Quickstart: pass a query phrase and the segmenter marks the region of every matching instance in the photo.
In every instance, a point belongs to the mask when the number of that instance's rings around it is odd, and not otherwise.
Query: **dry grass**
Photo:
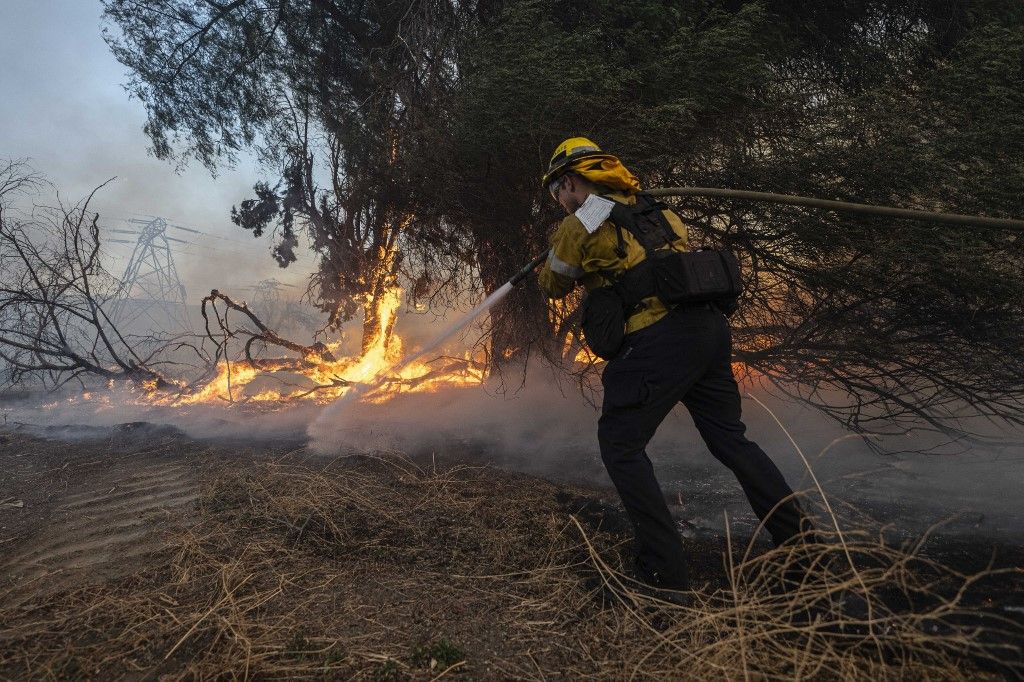
[[[961,574],[920,556],[920,544],[897,548],[866,532],[821,533],[821,542],[759,554],[730,546],[727,553],[728,583],[695,591],[686,607],[647,592],[623,574],[626,535],[609,531],[607,508],[537,479],[478,468],[424,469],[401,457],[355,457],[320,465],[286,461],[219,468],[205,483],[197,522],[185,533],[170,537],[160,564],[109,583],[67,591],[19,608],[0,606],[0,674],[10,678],[159,677],[168,679],[309,677],[371,679],[503,678],[706,679],[975,679],[1020,671],[1020,626],[965,607],[965,595],[983,576]],[[801,582],[780,590],[783,575],[797,576]]]

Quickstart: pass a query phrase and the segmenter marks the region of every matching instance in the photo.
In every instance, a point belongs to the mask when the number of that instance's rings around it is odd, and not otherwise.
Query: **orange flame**
[[[361,397],[365,402],[382,403],[401,393],[412,392],[433,392],[445,387],[477,385],[485,378],[481,359],[474,358],[467,352],[460,358],[449,358],[445,367],[439,367],[433,362],[418,361],[400,367],[404,343],[396,332],[387,337],[384,330],[392,328],[402,300],[402,290],[391,286],[375,302],[380,323],[362,355],[358,357],[344,357],[335,361],[314,360],[299,364],[289,361],[262,361],[255,367],[246,362],[220,362],[214,377],[193,393],[157,401],[175,405],[187,405],[216,401],[259,403],[283,402],[300,399],[328,402],[346,394],[356,385],[369,385],[370,389]],[[269,387],[257,382],[262,377],[282,376],[286,378]],[[340,343],[328,344],[333,353]]]
[[[329,361],[320,358],[259,360],[254,364],[244,361],[219,361],[214,375],[190,391],[172,393],[160,391],[156,380],[147,380],[134,392],[143,403],[176,407],[218,403],[239,403],[271,409],[300,400],[322,403],[330,402],[359,388],[358,399],[365,403],[381,404],[401,394],[434,392],[444,389],[481,385],[486,377],[484,351],[477,355],[465,350],[461,355],[403,363],[405,344],[397,332],[388,334],[386,330],[392,330],[403,299],[400,287],[389,287],[373,302],[379,323],[361,355],[343,357]],[[570,333],[563,354],[566,360],[585,367],[602,362]],[[108,396],[99,396],[86,392],[65,400],[69,402],[89,401],[98,409],[115,407]],[[333,356],[339,357],[342,342],[326,343]],[[58,407],[59,401],[43,406],[48,409]],[[108,388],[114,388],[114,381],[109,381]]]

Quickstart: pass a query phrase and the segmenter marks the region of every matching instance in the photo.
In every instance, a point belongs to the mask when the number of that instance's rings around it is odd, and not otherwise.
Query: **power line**
[[[205,235],[209,233],[206,233],[198,230],[171,224],[169,227],[184,231],[199,234]],[[212,234],[208,236],[213,236]]]
[[[204,236],[214,239],[245,245],[251,243],[215,234],[210,231],[201,230],[194,227],[190,227],[175,223],[168,222],[167,227]],[[137,218],[126,218],[125,220],[131,223],[144,224],[148,223],[148,220],[141,220]],[[156,216],[146,216],[151,220],[156,218]],[[136,215],[141,215],[145,216],[147,214],[133,213]]]
[[[249,241],[240,240],[222,236],[198,229],[194,226],[190,227],[176,223],[167,222],[167,227],[199,235],[198,239],[187,243],[194,244],[204,237],[245,247],[256,248],[263,248],[264,245],[260,244],[256,239]],[[204,245],[203,248],[219,250],[223,253],[229,253],[236,256],[238,251],[228,249],[223,246]],[[127,222],[137,224],[148,224],[149,221],[136,218],[120,217]],[[128,214],[146,216],[151,220],[158,218],[155,216],[129,211]],[[113,228],[106,228],[109,232],[126,233]],[[168,240],[175,240],[171,236]],[[134,235],[138,232],[129,232]]]
[[[194,233],[199,234],[215,239],[243,245],[254,243],[214,234],[209,228],[202,230],[195,225],[189,226],[183,225],[177,222],[168,222],[168,227]],[[151,219],[156,217],[151,215],[128,211],[128,213],[145,217]],[[136,219],[126,219],[130,222],[147,222]]]
[[[170,253],[186,257],[190,260],[198,258],[203,260],[208,259],[212,252],[217,257],[228,257],[235,261],[243,261],[250,267],[262,267],[269,264],[269,250],[262,244],[255,240],[245,241],[219,236],[197,229],[167,222],[166,219],[154,217],[148,221],[135,218],[121,217],[127,223],[143,226],[149,225],[155,220],[163,220],[167,228],[173,228],[198,236],[191,241],[169,236],[164,233],[163,238],[168,242],[174,242],[184,246],[177,249],[170,249]],[[302,252],[289,266],[297,270],[312,271],[318,267],[316,254]],[[103,228],[110,233],[137,236],[142,234],[136,229]],[[201,243],[205,238],[213,239],[247,248],[243,250],[223,244]],[[112,238],[104,241],[111,244],[133,244],[137,243],[128,240]],[[118,260],[123,259],[124,255],[118,255]]]

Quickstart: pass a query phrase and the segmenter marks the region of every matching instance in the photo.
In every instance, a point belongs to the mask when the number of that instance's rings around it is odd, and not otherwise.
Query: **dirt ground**
[[[395,454],[323,458],[291,445],[195,442],[171,427],[128,424],[107,430],[28,434],[13,427],[0,432],[0,676],[6,679],[297,678],[346,679],[676,679],[680,678],[971,679],[1020,675],[1024,614],[1024,551],[1019,547],[992,547],[966,539],[934,538],[918,547],[887,547],[869,532],[851,532],[805,554],[766,551],[763,543],[744,558],[748,538],[691,539],[695,594],[652,594],[629,580],[629,527],[611,492],[559,484],[456,460],[412,459]],[[812,568],[798,589],[780,590],[777,577],[796,564]]]

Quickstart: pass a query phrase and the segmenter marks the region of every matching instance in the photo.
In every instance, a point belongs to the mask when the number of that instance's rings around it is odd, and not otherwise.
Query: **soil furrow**
[[[99,509],[113,504],[131,500],[142,495],[158,494],[172,490],[178,491],[196,487],[194,480],[184,480],[162,486],[156,485],[134,490],[124,490],[119,487],[112,491],[108,490],[108,494],[100,494],[88,499],[82,499],[68,503],[60,503],[59,509],[67,512],[91,509]]]
[[[60,501],[62,505],[67,506],[75,505],[106,497],[108,494],[129,492],[172,483],[194,477],[189,475],[191,473],[189,469],[177,469],[172,471],[157,471],[145,476],[134,476],[121,481],[113,482],[110,487],[89,490],[68,495]]]
[[[136,493],[130,496],[122,496],[100,499],[88,506],[68,507],[59,508],[58,513],[73,514],[75,518],[82,516],[97,518],[107,515],[121,513],[125,508],[129,510],[154,503],[166,502],[167,506],[174,506],[174,500],[179,498],[183,499],[190,496],[194,498],[198,487],[195,482],[186,482],[172,487],[151,490],[144,493]]]
[[[139,516],[123,517],[113,522],[95,525],[89,530],[79,529],[78,533],[59,527],[54,529],[55,535],[51,539],[33,543],[30,547],[5,563],[5,567],[15,567],[20,564],[46,561],[56,557],[69,556],[96,547],[119,542],[126,536],[132,535],[131,529],[151,526],[149,519]]]
[[[41,548],[43,553],[37,555],[38,549],[13,560],[5,569],[16,574],[21,567],[40,566],[44,564],[58,564],[51,567],[64,569],[73,568],[82,563],[82,554],[87,554],[86,559],[93,558],[97,560],[88,563],[101,563],[117,557],[111,557],[111,551],[115,546],[128,544],[154,531],[143,522],[136,521],[132,523],[119,526],[119,528],[135,528],[136,530],[100,535],[94,534],[68,542],[61,543],[51,548]]]

